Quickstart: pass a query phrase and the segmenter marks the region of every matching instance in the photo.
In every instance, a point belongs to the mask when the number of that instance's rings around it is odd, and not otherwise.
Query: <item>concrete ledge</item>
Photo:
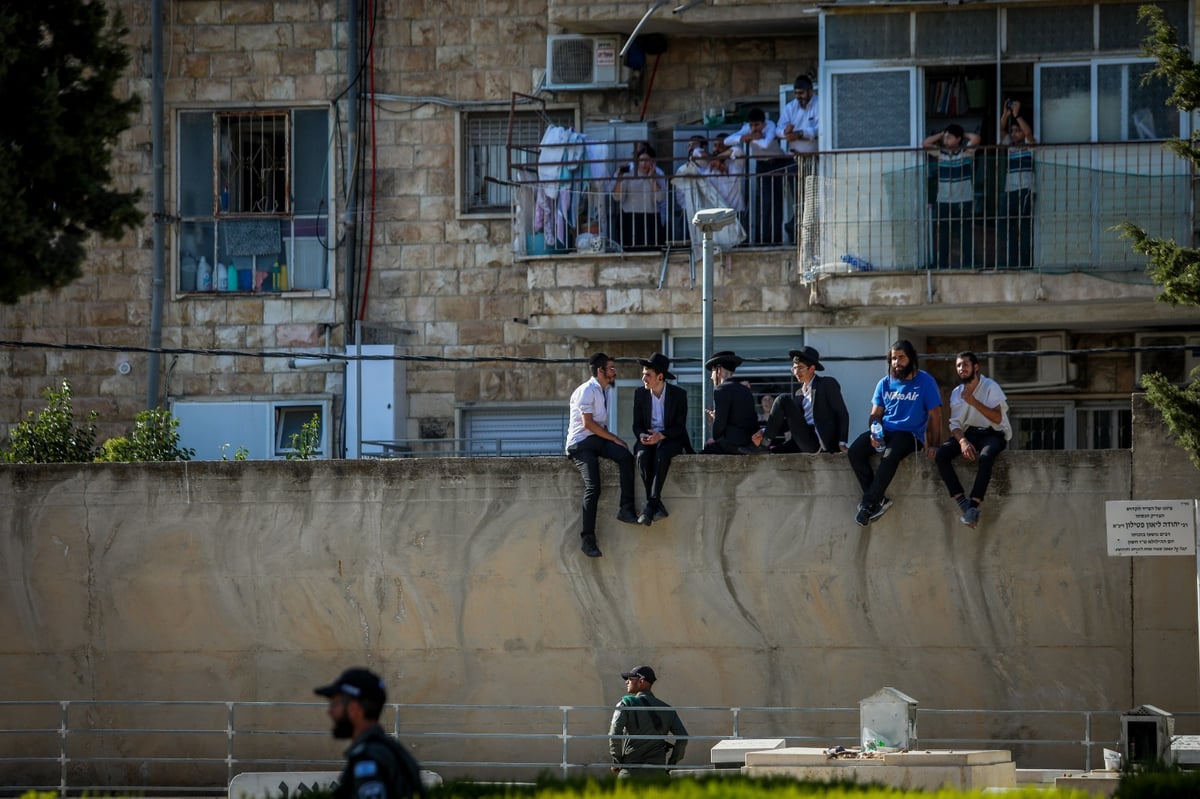
[[[340,771],[305,771],[301,772],[246,772],[234,776],[229,785],[228,793],[229,799],[257,799],[264,797],[304,795],[314,790],[332,790],[336,785],[341,773]],[[422,768],[420,772],[421,780],[427,790],[442,785],[442,776]]]
[[[1055,788],[1084,791],[1097,796],[1109,797],[1115,793],[1120,781],[1121,772],[1113,771],[1099,770],[1056,778],[1054,782]]]
[[[961,750],[891,753],[869,758],[833,758],[825,754],[824,748],[794,747],[775,750],[746,753],[747,764],[742,773],[757,776],[791,776],[797,779],[826,782],[844,780],[866,783],[877,783],[904,789],[936,790],[948,786],[960,789],[1003,788],[1016,787],[1016,768],[1007,750]]]
[[[728,764],[745,765],[748,753],[769,750],[775,750],[783,748],[787,741],[782,738],[760,739],[748,739],[738,738],[720,741],[710,749],[710,762],[717,765]]]

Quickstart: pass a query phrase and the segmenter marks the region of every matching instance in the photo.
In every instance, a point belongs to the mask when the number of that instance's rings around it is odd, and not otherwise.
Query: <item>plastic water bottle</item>
[[[215,267],[215,273],[216,289],[219,291],[228,291],[228,284],[227,280],[228,276],[226,267],[218,261]]]
[[[853,254],[846,254],[841,257],[841,260],[846,263],[853,269],[857,271],[873,271],[873,265],[865,259]]]
[[[871,423],[870,429],[872,437],[873,437],[880,442],[875,448],[877,452],[881,452],[885,449],[884,438],[884,432],[881,424],[878,420]]]

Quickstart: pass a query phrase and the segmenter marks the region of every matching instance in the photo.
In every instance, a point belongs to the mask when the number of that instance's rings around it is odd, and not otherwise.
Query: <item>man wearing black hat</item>
[[[597,504],[601,493],[599,458],[611,459],[618,465],[620,484],[620,510],[616,518],[623,523],[638,524],[638,517],[634,509],[633,457],[624,441],[608,429],[609,412],[612,402],[608,390],[616,381],[615,361],[604,353],[596,353],[588,360],[592,377],[576,389],[570,398],[569,423],[566,441],[566,453],[581,475],[583,482],[581,549],[587,557],[599,557],[603,555],[598,547],[596,535]]]
[[[702,449],[703,454],[737,454],[751,451],[753,434],[758,430],[758,419],[755,400],[750,389],[731,379],[736,368],[744,361],[732,351],[721,351],[713,354],[705,364],[714,386],[714,409],[704,409],[712,424],[711,437]]]
[[[849,414],[843,399],[840,385],[835,378],[818,376],[816,372],[824,370],[818,351],[809,345],[801,349],[788,351],[792,361],[792,373],[801,386],[794,396],[782,395],[776,398],[770,412],[765,430],[756,433],[753,438],[755,446],[761,446],[764,440],[771,441],[786,429],[792,435],[789,441],[774,448],[772,452],[833,453],[846,452],[849,429]]]
[[[666,776],[665,769],[680,762],[686,753],[688,732],[671,706],[654,696],[651,689],[657,677],[651,666],[639,666],[620,675],[626,682],[626,693],[617,705],[610,726],[610,754],[615,765],[611,768],[621,778],[662,778]],[[675,737],[673,743],[667,741],[667,735]],[[651,710],[647,708],[665,708],[665,710]]]
[[[666,382],[676,378],[669,370],[670,360],[662,353],[654,353],[648,361],[640,359],[643,387],[635,390],[633,412],[634,454],[646,495],[646,504],[638,518],[639,524],[648,525],[669,515],[661,500],[661,493],[673,457],[681,453],[694,453],[687,430],[687,395],[684,389]]]
[[[333,736],[339,739],[352,739],[353,743],[346,751],[347,764],[334,791],[334,799],[412,799],[425,796],[418,764],[403,746],[384,732],[378,723],[386,698],[385,685],[379,676],[364,668],[352,668],[345,671],[331,684],[316,688],[314,692],[329,699],[328,714],[334,723]]]

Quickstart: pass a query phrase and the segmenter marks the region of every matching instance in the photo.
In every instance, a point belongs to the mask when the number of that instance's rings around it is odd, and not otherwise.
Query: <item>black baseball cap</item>
[[[360,700],[374,700],[381,704],[386,703],[386,689],[383,681],[379,676],[367,669],[357,667],[348,669],[341,674],[335,681],[328,685],[315,688],[314,693],[321,696],[330,697],[341,694]]]
[[[642,665],[635,668],[628,672],[622,672],[620,676],[624,679],[639,678],[651,683],[656,682],[656,676],[654,670],[649,666]]]

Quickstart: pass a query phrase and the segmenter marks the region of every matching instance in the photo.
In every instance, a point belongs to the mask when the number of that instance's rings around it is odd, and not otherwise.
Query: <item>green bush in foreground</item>
[[[961,791],[950,789],[928,792],[852,783],[802,782],[789,778],[754,778],[742,776],[713,776],[679,779],[663,782],[609,779],[601,781],[581,779],[562,781],[544,779],[533,785],[504,785],[458,781],[446,783],[430,792],[430,799],[515,799],[519,797],[535,797],[539,799],[586,799],[592,797],[636,797],[650,799],[789,799],[793,797],[808,797],[864,799],[986,799],[994,795],[979,790]],[[1029,787],[1003,794],[1016,799],[1094,799],[1086,792]]]

